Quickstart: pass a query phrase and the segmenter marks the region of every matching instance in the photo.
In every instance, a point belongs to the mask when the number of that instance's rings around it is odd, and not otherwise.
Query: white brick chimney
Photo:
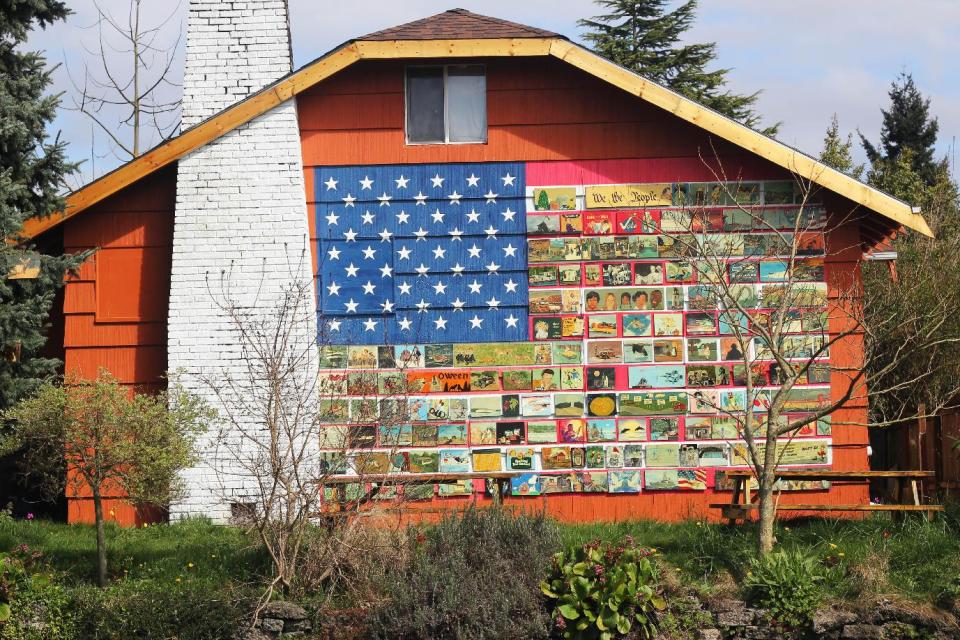
[[[227,273],[230,297],[249,307],[254,315],[271,313],[282,289],[293,281],[312,282],[313,277],[300,142],[295,101],[290,100],[179,160],[168,328],[168,367],[186,388],[206,398],[216,409],[224,410],[204,379],[245,375],[236,335],[222,308],[222,274]],[[287,4],[286,0],[190,0],[183,105],[183,126],[187,129],[292,71]],[[200,514],[221,522],[230,518],[231,503],[245,503],[254,485],[227,455],[216,455],[207,449],[203,464],[183,473],[189,495],[170,508],[173,519]],[[316,344],[315,306],[312,299],[301,312],[310,319],[295,338],[300,346]],[[304,380],[316,380],[316,359],[304,368]],[[256,428],[257,420],[251,415],[250,426]]]

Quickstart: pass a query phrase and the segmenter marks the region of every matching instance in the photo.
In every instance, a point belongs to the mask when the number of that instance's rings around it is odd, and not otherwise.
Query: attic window
[[[420,66],[408,67],[406,71],[406,141],[411,144],[474,143],[484,143],[487,139],[486,93],[485,70],[483,65],[445,65],[441,66]]]

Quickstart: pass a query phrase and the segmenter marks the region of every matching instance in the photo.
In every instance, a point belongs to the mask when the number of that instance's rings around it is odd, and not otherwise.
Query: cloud
[[[954,62],[960,57],[960,40],[953,35],[960,20],[960,3],[937,0],[904,3],[897,0],[805,0],[801,2],[771,2],[767,0],[713,0],[701,3],[696,23],[687,36],[689,42],[717,42],[720,66],[732,68],[728,78],[732,90],[745,93],[763,90],[757,105],[766,122],[782,121],[780,139],[811,153],[817,153],[831,115],[836,112],[844,132],[859,128],[873,141],[879,138],[880,108],[887,104],[889,83],[902,69],[912,72],[922,92],[931,98],[931,109],[941,122],[939,151],[944,154],[960,127],[960,70]],[[437,0],[355,0],[339,3],[290,0],[295,64],[302,65],[351,38],[447,10],[451,4]],[[590,0],[473,0],[457,4],[470,10],[578,37],[577,19],[600,12]],[[69,62],[71,69],[78,69],[86,57],[82,43],[95,44],[95,33],[81,28],[95,22],[92,0],[76,0],[70,4],[76,13],[67,22],[33,34],[29,44],[46,50],[51,63]],[[71,144],[70,153],[79,160],[89,156],[91,125],[79,113],[63,112],[56,123]],[[175,5],[166,1],[144,3],[145,20],[151,25],[165,18]],[[166,29],[171,39],[184,26],[188,0],[182,0]],[[121,16],[129,0],[101,0],[101,5]],[[56,90],[72,90],[64,68],[55,72]],[[98,175],[117,162],[108,155],[98,160]],[[97,136],[97,154],[107,151],[103,134]]]

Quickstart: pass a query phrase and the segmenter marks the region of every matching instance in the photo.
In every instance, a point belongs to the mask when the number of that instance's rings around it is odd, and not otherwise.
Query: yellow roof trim
[[[845,197],[894,221],[928,236],[933,235],[925,220],[907,204],[835,170],[798,151],[617,65],[563,38],[444,40],[351,41],[246,99],[231,106],[71,194],[64,211],[47,217],[27,220],[21,236],[33,238],[110,196],[147,175],[240,126],[359,61],[395,59],[553,56],[669,112],[703,129]]]

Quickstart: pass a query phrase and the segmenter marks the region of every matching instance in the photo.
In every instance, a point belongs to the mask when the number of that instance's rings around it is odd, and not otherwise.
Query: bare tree
[[[687,387],[703,385],[703,391],[689,392],[692,400],[730,418],[737,430],[735,453],[751,467],[758,483],[759,515],[758,551],[765,554],[774,546],[776,472],[799,432],[830,416],[833,430],[851,426],[881,427],[918,417],[916,406],[876,420],[837,420],[834,415],[856,398],[874,404],[891,395],[936,377],[944,365],[931,356],[945,343],[958,341],[958,336],[942,331],[943,322],[924,322],[925,317],[948,318],[960,302],[960,291],[945,291],[927,306],[908,313],[885,297],[865,297],[857,269],[824,271],[830,257],[845,254],[844,261],[852,265],[863,259],[859,233],[848,240],[836,229],[859,228],[863,212],[827,212],[819,203],[820,192],[814,182],[795,176],[783,207],[761,206],[758,184],[727,177],[719,160],[706,163],[716,180],[707,191],[692,195],[680,210],[664,212],[660,231],[700,285],[690,301],[690,309],[714,310],[732,340],[734,385],[746,388],[742,402],[722,403],[708,387],[719,383],[705,370],[702,380],[688,376]],[[756,275],[760,258],[778,267],[764,285]],[[907,289],[930,288],[931,282],[901,282],[899,294],[911,295]],[[890,375],[912,361],[910,379]],[[960,388],[958,381],[940,397],[952,398]],[[960,269],[960,259],[956,258],[946,269]],[[750,231],[750,234],[719,233],[732,230]]]
[[[123,162],[136,157],[146,149],[175,135],[180,125],[180,105],[179,84],[174,81],[174,63],[180,44],[182,29],[178,28],[176,38],[167,42],[167,26],[178,13],[179,1],[167,16],[150,27],[142,22],[142,0],[129,0],[126,17],[117,17],[93,0],[98,19],[89,28],[97,31],[97,44],[94,48],[83,46],[93,61],[84,63],[81,78],[75,79],[67,67],[75,93],[74,108],[89,117],[97,128],[106,134],[113,154]]]
[[[204,457],[216,473],[221,498],[237,508],[237,519],[251,527],[271,559],[273,573],[260,602],[267,603],[276,591],[288,592],[302,585],[305,572],[313,582],[330,582],[343,576],[350,569],[350,556],[356,555],[361,521],[388,508],[399,510],[406,469],[397,452],[398,443],[385,436],[391,425],[409,422],[405,398],[407,385],[383,389],[376,371],[329,369],[317,376],[318,362],[328,347],[323,332],[316,336],[314,282],[299,276],[305,270],[292,267],[288,281],[275,295],[242,299],[230,285],[236,274],[225,272],[208,279],[208,290],[230,329],[224,340],[235,347],[233,365],[208,370],[199,382],[214,399],[221,421]]]

